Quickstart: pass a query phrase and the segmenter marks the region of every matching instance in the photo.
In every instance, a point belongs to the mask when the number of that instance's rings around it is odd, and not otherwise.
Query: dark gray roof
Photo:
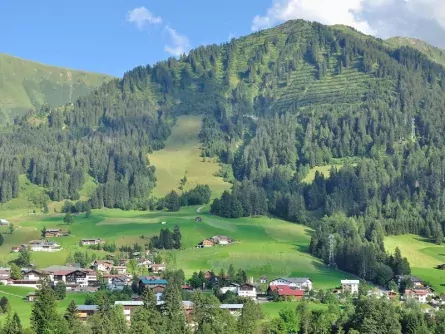
[[[97,311],[98,309],[98,305],[76,305],[76,309],[79,311]]]

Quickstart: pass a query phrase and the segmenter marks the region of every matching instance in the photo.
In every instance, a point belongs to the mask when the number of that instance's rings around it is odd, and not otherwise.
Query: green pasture
[[[212,197],[218,197],[224,190],[229,189],[231,185],[215,175],[220,169],[218,163],[208,158],[204,161],[201,155],[200,145],[198,137],[201,128],[202,116],[179,116],[171,134],[165,143],[165,148],[149,155],[150,164],[156,166],[156,171],[157,185],[154,192],[157,197],[162,197],[172,190],[179,192],[179,182],[186,174],[187,180],[184,190],[190,189],[194,187],[198,184],[208,184],[212,190]]]
[[[271,319],[279,316],[280,311],[288,309],[295,310],[298,306],[300,302],[296,301],[284,301],[282,302],[274,302],[262,303],[261,306],[266,319]],[[308,305],[309,309],[314,310],[319,310],[319,309],[323,310],[327,309],[327,305],[323,304],[310,302]]]
[[[30,323],[30,317],[33,303],[25,300],[26,295],[30,292],[34,291],[34,289],[25,287],[4,286],[0,286],[0,298],[4,296],[10,301],[13,312],[17,312],[21,320],[22,325],[25,327],[29,327]],[[85,300],[87,293],[67,293],[66,298],[62,301],[57,302],[58,313],[63,314],[71,301],[74,300],[78,304],[83,304]],[[0,321],[4,321],[6,317],[5,315],[0,315]]]
[[[436,268],[438,264],[442,264],[445,263],[445,246],[438,246],[419,236],[415,235],[400,235],[398,236],[389,236],[385,238],[385,246],[388,251],[393,252],[396,247],[399,247],[402,253],[402,256],[407,257],[411,266],[412,274],[431,284],[438,292],[445,293],[445,272]]]

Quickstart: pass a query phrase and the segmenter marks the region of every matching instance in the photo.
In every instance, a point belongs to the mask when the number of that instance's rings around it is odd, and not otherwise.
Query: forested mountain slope
[[[189,114],[204,115],[200,137],[204,156],[220,157],[225,175],[234,174],[236,180],[233,192],[227,192],[211,206],[215,214],[232,217],[271,213],[291,221],[303,222],[317,229],[311,244],[312,253],[328,261],[327,240],[330,233],[337,237],[338,265],[365,278],[376,280],[377,271],[385,278],[390,273],[406,272],[406,266],[386,256],[382,240],[385,234],[414,233],[442,242],[445,201],[445,93],[444,68],[417,50],[407,47],[395,48],[382,40],[345,30],[302,21],[290,21],[278,27],[233,40],[229,43],[198,48],[177,60],[173,58],[155,65],[136,67],[120,80],[113,80],[89,95],[78,99],[73,106],[62,107],[26,117],[0,135],[0,201],[4,202],[18,195],[18,174],[27,174],[31,182],[45,187],[53,200],[75,199],[87,173],[100,185],[90,201],[92,207],[148,208],[152,206],[151,192],[156,182],[156,169],[148,166],[147,153],[162,148],[178,115]],[[301,182],[309,167],[347,160],[353,158],[359,163],[331,171],[329,180],[317,174],[312,185]],[[327,215],[321,225],[317,217]]]
[[[91,91],[110,79],[110,76],[99,74],[73,70],[45,65],[3,54],[0,54],[0,124],[4,124],[8,122],[12,122],[15,116],[22,115],[31,109],[38,110],[42,105],[47,104],[52,107],[73,102],[81,96],[87,95]]]
[[[400,47],[405,46],[414,48],[418,50],[426,55],[432,60],[442,65],[445,65],[445,50],[433,46],[421,40],[412,38],[404,37],[394,37],[389,39],[385,41],[395,47]]]

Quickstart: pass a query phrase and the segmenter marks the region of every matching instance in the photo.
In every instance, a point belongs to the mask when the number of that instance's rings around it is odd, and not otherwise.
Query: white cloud
[[[135,24],[139,29],[143,29],[146,25],[153,24],[158,24],[162,23],[162,19],[160,16],[156,16],[150,11],[146,8],[144,7],[140,7],[132,10],[127,13],[127,22],[129,22]]]
[[[165,30],[169,36],[170,40],[170,43],[165,46],[164,50],[168,53],[174,56],[179,56],[182,54],[187,53],[190,49],[191,48],[189,40],[187,36],[179,34],[176,30],[166,25]]]
[[[376,35],[380,37],[388,37],[396,35],[409,36],[425,39],[431,43],[445,47],[445,41],[443,37],[445,33],[445,0],[272,0],[271,7],[267,9],[265,14],[255,16],[252,22],[252,30],[254,31],[270,27],[291,19],[304,19],[330,25],[335,24],[343,24],[351,26],[365,33]]]

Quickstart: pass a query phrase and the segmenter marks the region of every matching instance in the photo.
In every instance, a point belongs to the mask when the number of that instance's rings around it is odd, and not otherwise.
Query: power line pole
[[[329,237],[329,266],[333,268],[336,268],[335,259],[335,238],[333,234],[330,234]]]

